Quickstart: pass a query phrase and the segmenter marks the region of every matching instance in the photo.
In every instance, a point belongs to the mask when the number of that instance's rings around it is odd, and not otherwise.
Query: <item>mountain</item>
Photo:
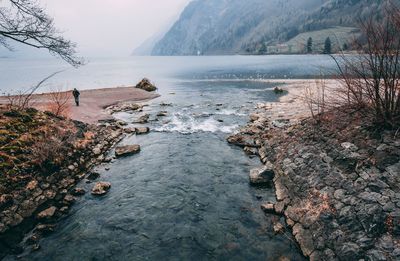
[[[134,50],[132,53],[133,56],[144,56],[151,55],[152,51],[157,43],[162,39],[165,34],[165,32],[161,34],[156,34],[153,36],[144,41],[140,46],[135,49]]]
[[[177,13],[177,14],[171,17],[167,23],[163,26],[152,36],[147,39],[132,51],[132,56],[144,56],[151,55],[152,51],[157,43],[164,37],[171,27],[177,21],[179,17],[179,13]]]
[[[312,32],[318,36],[318,41],[325,41],[326,37],[334,38],[333,47],[337,48],[352,36],[356,31],[355,27],[357,18],[371,15],[377,16],[385,1],[381,0],[245,0],[193,0],[184,10],[179,19],[166,34],[154,47],[152,51],[152,55],[191,55],[202,54],[206,55],[221,54],[249,54],[275,52],[303,52],[305,43],[296,42],[293,38],[302,39]],[[322,44],[318,42],[317,47]]]

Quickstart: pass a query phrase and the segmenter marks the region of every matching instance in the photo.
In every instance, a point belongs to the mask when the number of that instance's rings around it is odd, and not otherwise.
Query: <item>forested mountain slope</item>
[[[265,46],[285,43],[299,34],[333,28],[350,28],[356,26],[356,20],[361,17],[365,17],[370,15],[377,16],[378,12],[384,5],[382,0],[245,0],[193,0],[185,9],[179,19],[159,42],[155,46],[152,52],[153,55],[172,55],[221,54],[254,53],[267,52]],[[298,51],[299,47],[294,49]]]

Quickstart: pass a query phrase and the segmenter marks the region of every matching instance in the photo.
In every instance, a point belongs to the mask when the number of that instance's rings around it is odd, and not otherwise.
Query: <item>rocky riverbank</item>
[[[228,142],[242,146],[247,154],[259,156],[261,160],[267,167],[251,172],[250,181],[256,183],[272,181],[276,190],[276,202],[264,202],[261,206],[265,212],[283,215],[304,255],[312,260],[400,260],[400,135],[394,131],[378,131],[365,122],[361,116],[356,113],[332,112],[326,114],[322,123],[317,125],[314,120],[307,118],[303,119],[287,117],[271,117],[271,105],[259,106],[257,112],[251,115],[251,122],[238,133],[228,138]]]
[[[17,254],[23,251],[26,246],[30,246],[34,250],[39,248],[38,242],[40,238],[55,229],[57,220],[67,213],[78,196],[85,194],[84,190],[76,187],[77,183],[83,179],[92,180],[99,176],[89,171],[97,164],[110,161],[106,156],[109,149],[121,139],[125,132],[118,124],[109,124],[101,126],[90,125],[60,117],[33,109],[29,109],[22,111],[10,111],[4,108],[0,112],[0,236],[0,258],[8,254]],[[24,237],[28,231],[32,231],[28,237]]]
[[[88,183],[93,183],[91,194],[95,196],[101,196],[107,193],[111,188],[111,183],[104,181],[93,182],[100,179],[100,174],[91,170],[96,166],[102,163],[109,163],[116,158],[138,153],[140,149],[140,145],[114,146],[127,135],[140,135],[149,133],[150,129],[146,127],[127,127],[125,122],[116,120],[110,116],[117,111],[141,112],[143,106],[122,100],[115,105],[106,107],[102,113],[109,116],[102,119],[95,125],[57,116],[49,112],[43,112],[32,108],[24,110],[10,110],[9,106],[0,107],[0,255],[0,259],[9,254],[18,254],[28,249],[36,250],[40,248],[39,242],[42,237],[55,230],[57,222],[63,216],[68,213],[71,206],[78,198],[87,192],[76,185],[84,179]],[[109,151],[115,146],[115,156],[109,156]],[[146,119],[142,119],[141,123],[146,123],[149,115]]]

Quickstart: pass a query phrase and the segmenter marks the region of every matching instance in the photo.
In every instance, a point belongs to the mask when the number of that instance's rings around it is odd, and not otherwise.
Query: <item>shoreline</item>
[[[161,96],[156,93],[146,91],[132,86],[133,87],[126,87],[104,88],[84,90],[80,90],[80,105],[78,108],[75,104],[71,91],[65,92],[60,92],[62,97],[60,99],[65,100],[68,98],[65,110],[68,118],[91,124],[94,124],[102,120],[108,120],[112,118],[110,115],[105,112],[105,108],[115,105],[128,102],[146,102]],[[30,107],[43,111],[48,110],[54,102],[54,98],[52,97],[52,93],[45,93],[41,94],[33,94]],[[4,105],[8,103],[8,98],[0,95],[0,104]]]
[[[107,156],[109,151],[125,136],[124,129],[111,125],[104,127],[87,124],[73,120],[60,118],[53,115],[31,109],[28,110],[8,113],[4,110],[0,115],[0,121],[5,121],[6,126],[0,130],[6,140],[5,145],[2,139],[0,144],[4,151],[0,156],[6,180],[1,180],[0,187],[0,248],[1,252],[0,259],[9,254],[18,255],[29,249],[33,251],[40,249],[39,239],[55,230],[59,219],[69,212],[70,207],[79,197],[87,192],[76,187],[79,182],[90,177],[92,169],[98,165],[109,160]],[[9,121],[18,124],[23,131],[15,130],[10,127]],[[21,141],[25,139],[27,132],[32,133],[32,137],[26,145]],[[15,167],[20,165],[21,170],[14,171]],[[17,146],[18,149],[5,150]],[[25,151],[32,151],[25,156]],[[36,163],[38,159],[41,163]],[[15,163],[12,159],[16,159]]]
[[[1,132],[0,147],[5,150],[0,155],[0,165],[7,179],[0,182],[0,250],[0,259],[9,254],[14,255],[22,254],[26,251],[34,251],[40,248],[39,239],[55,230],[59,220],[68,213],[71,206],[78,198],[88,192],[77,186],[83,180],[94,184],[92,195],[103,195],[108,191],[107,182],[101,181],[98,174],[92,171],[96,166],[113,160],[109,153],[126,135],[136,132],[140,134],[149,132],[147,128],[124,128],[106,109],[111,106],[125,106],[129,102],[146,102],[161,95],[130,87],[121,87],[81,91],[81,107],[74,107],[71,111],[72,118],[59,117],[45,111],[35,110],[42,108],[51,101],[51,93],[34,95],[34,108],[20,111],[10,111],[0,105],[0,134]],[[48,161],[47,154],[52,155],[49,169],[36,163],[37,159],[43,156],[44,163]],[[23,171],[13,171],[18,162],[21,166]],[[24,175],[25,164],[33,166]],[[24,156],[25,151],[31,151],[28,157]],[[0,104],[7,99],[0,97]],[[99,121],[105,122],[96,125],[92,124]],[[24,159],[21,164],[19,158]],[[75,102],[71,98],[70,103]]]
[[[400,202],[397,176],[400,172],[400,140],[391,132],[384,132],[382,139],[369,135],[368,126],[357,114],[350,115],[343,112],[327,111],[327,116],[330,120],[317,126],[311,117],[311,112],[301,99],[301,89],[311,84],[311,80],[302,82],[282,80],[282,89],[288,89],[289,93],[281,97],[279,103],[260,104],[255,112],[250,115],[250,122],[237,133],[227,138],[229,143],[243,147],[246,154],[258,156],[265,167],[253,170],[250,176],[250,183],[255,173],[275,173],[270,181],[275,188],[276,202],[265,202],[260,206],[266,214],[283,216],[292,234],[304,255],[311,260],[348,260],[364,258],[374,260],[397,260],[400,256]],[[336,83],[330,80],[329,85],[334,87]],[[265,178],[261,174],[255,178]]]

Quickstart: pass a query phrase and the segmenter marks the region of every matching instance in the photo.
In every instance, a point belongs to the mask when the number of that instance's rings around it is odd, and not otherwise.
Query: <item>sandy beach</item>
[[[160,96],[155,93],[146,91],[133,87],[117,87],[115,88],[106,88],[87,90],[80,90],[80,106],[77,107],[72,96],[72,92],[70,92],[70,98],[68,101],[67,116],[71,119],[93,124],[98,122],[100,120],[108,119],[112,117],[104,111],[106,107],[120,103],[127,102],[143,102]],[[55,103],[52,95],[48,93],[36,94],[32,97],[31,107],[41,110],[48,110],[50,104]],[[6,104],[10,101],[5,97],[0,97],[0,104]]]

